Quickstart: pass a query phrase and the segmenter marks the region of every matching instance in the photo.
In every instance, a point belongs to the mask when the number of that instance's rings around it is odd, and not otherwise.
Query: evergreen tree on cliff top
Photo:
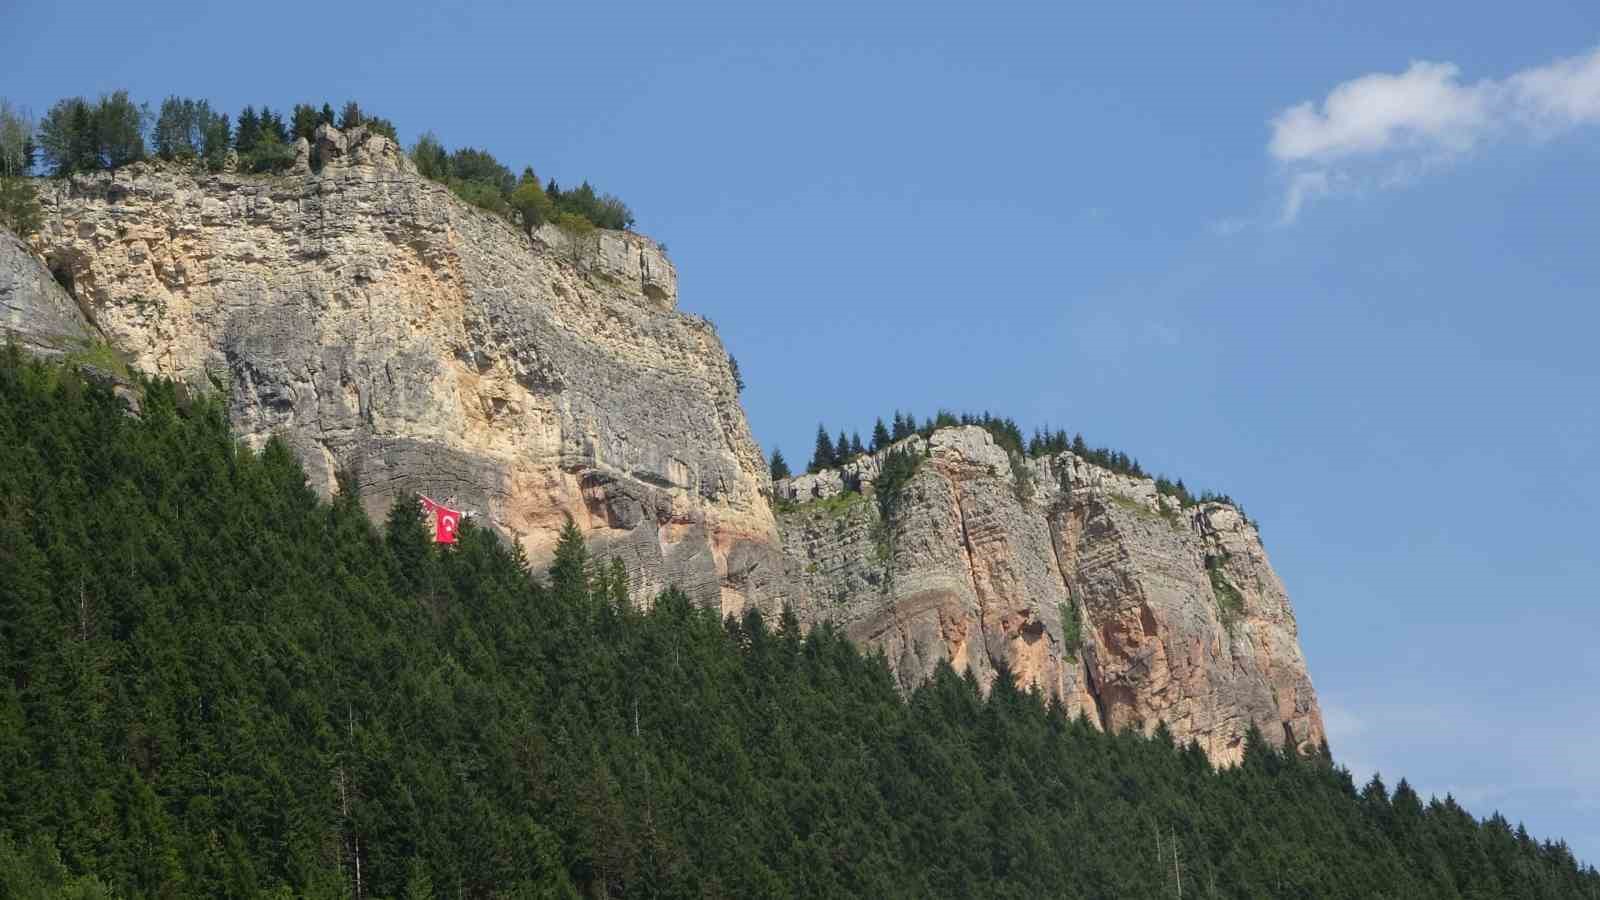
[[[815,443],[814,452],[806,472],[814,474],[824,469],[834,468],[837,462],[835,447],[827,432],[825,425],[819,422]]]
[[[893,442],[890,433],[882,417],[878,417],[875,423],[871,439],[870,450],[875,453],[889,446]]]
[[[771,456],[769,467],[770,471],[770,477],[775,481],[791,477],[791,470],[782,454],[781,449],[775,448]]]

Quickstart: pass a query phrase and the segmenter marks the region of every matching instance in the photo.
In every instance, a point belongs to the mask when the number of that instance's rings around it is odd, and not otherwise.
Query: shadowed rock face
[[[319,490],[332,492],[338,469],[357,472],[366,506],[380,516],[404,490],[452,500],[523,544],[536,563],[546,557],[567,514],[575,518],[601,552],[622,555],[645,596],[675,582],[701,601],[737,608],[746,598],[727,581],[728,560],[777,559],[764,462],[739,406],[726,352],[709,322],[676,311],[676,272],[655,243],[631,233],[603,232],[577,238],[548,226],[532,234],[458,201],[443,187],[416,175],[407,158],[381,136],[325,130],[298,173],[280,177],[205,176],[147,164],[40,186],[47,224],[33,242],[49,269],[62,271],[104,334],[142,369],[226,394],[236,428],[254,446],[280,434],[298,453]]]
[[[776,495],[798,505],[780,515],[779,530],[808,596],[805,618],[835,618],[856,641],[882,648],[905,687],[921,682],[943,660],[974,671],[987,686],[1001,660],[1026,684],[1033,684],[1109,729],[1151,729],[1164,720],[1179,740],[1195,739],[1216,761],[1236,761],[1252,722],[1272,741],[1312,750],[1325,736],[1287,595],[1267,560],[1256,529],[1231,506],[1213,502],[1186,509],[1156,492],[1153,481],[1117,475],[1067,454],[1029,462],[1015,475],[1007,456],[980,427],[937,430],[927,442],[911,437],[902,446],[926,458],[902,493],[890,522],[882,522],[876,502],[843,492],[847,481],[873,485],[881,459],[865,458],[841,470],[777,482]],[[1066,622],[1079,621],[1080,646],[1067,647]]]
[[[25,244],[8,231],[0,228],[0,339],[14,340],[25,349],[38,355],[51,356],[58,355],[93,338],[94,328],[85,318],[73,299]]]
[[[279,177],[192,174],[149,164],[40,186],[47,223],[30,248],[0,232],[0,325],[39,353],[104,338],[141,369],[225,395],[236,430],[255,447],[277,434],[298,453],[318,490],[334,492],[339,470],[356,475],[368,511],[379,517],[407,490],[453,501],[522,545],[539,566],[568,514],[585,529],[596,552],[625,560],[636,596],[649,598],[671,583],[727,613],[753,603],[771,614],[791,603],[805,625],[834,619],[858,642],[882,649],[907,689],[947,661],[991,684],[999,663],[1107,728],[1170,726],[1179,740],[1196,739],[1217,761],[1233,761],[1252,722],[1271,740],[1313,747],[1324,734],[1287,597],[1251,525],[1226,504],[1179,509],[1145,480],[1114,475],[1067,454],[1013,466],[981,428],[950,428],[902,444],[925,459],[885,523],[873,498],[843,491],[847,480],[871,490],[882,458],[771,485],[740,405],[726,354],[709,322],[677,311],[676,274],[656,244],[638,235],[604,231],[577,239],[548,225],[530,235],[428,181],[383,137],[325,129],[300,147],[295,171]],[[784,498],[799,504],[775,521],[767,496]],[[1081,639],[1067,646],[1073,620]]]

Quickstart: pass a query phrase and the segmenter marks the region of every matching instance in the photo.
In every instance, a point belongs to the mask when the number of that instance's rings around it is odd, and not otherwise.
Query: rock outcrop
[[[237,429],[254,446],[278,434],[299,453],[319,490],[332,492],[338,471],[355,475],[369,511],[380,516],[404,490],[450,499],[524,545],[535,563],[547,554],[566,515],[574,516],[601,552],[624,556],[644,596],[675,582],[701,601],[738,609],[746,600],[727,572],[779,566],[764,461],[743,417],[726,353],[710,323],[676,310],[676,273],[656,243],[635,234],[604,231],[575,237],[548,225],[533,233],[458,201],[445,187],[418,176],[408,158],[381,135],[322,128],[298,173],[281,176],[201,175],[149,163],[40,185],[46,223],[33,246],[110,340],[144,370],[225,394]]]
[[[941,661],[972,671],[987,685],[1000,665],[1108,729],[1153,728],[1163,720],[1180,740],[1196,739],[1216,761],[1236,761],[1251,723],[1273,742],[1314,750],[1325,734],[1297,637],[1295,619],[1283,586],[1269,565],[1255,527],[1228,503],[1203,503],[1188,508],[1157,492],[1153,480],[1119,475],[1066,453],[1032,461],[1012,460],[981,427],[936,430],[928,441],[914,436],[897,447],[923,460],[884,518],[872,495],[884,455],[863,458],[844,468],[777,482],[780,532],[806,590],[805,618],[838,620],[855,641],[881,648],[907,688],[929,675]]]
[[[60,355],[92,339],[96,332],[74,300],[26,245],[8,231],[0,228],[0,339],[16,341],[24,349],[42,356]]]
[[[354,483],[374,517],[409,490],[452,501],[544,561],[568,515],[587,532],[596,553],[623,558],[639,598],[673,584],[725,612],[792,605],[806,624],[834,619],[862,644],[882,648],[907,689],[946,661],[990,684],[1001,665],[1107,728],[1168,726],[1180,740],[1196,739],[1218,762],[1236,759],[1251,723],[1274,741],[1312,748],[1323,733],[1288,599],[1251,524],[1226,503],[1182,508],[1144,479],[1124,478],[1068,454],[1015,462],[981,428],[948,428],[900,445],[922,461],[884,516],[874,492],[885,456],[772,485],[739,403],[728,357],[709,322],[678,311],[676,272],[656,243],[633,233],[526,230],[461,202],[380,135],[321,127],[284,176],[205,175],[149,163],[40,185],[46,224],[29,247],[0,232],[0,326],[40,353],[103,340],[139,368],[224,397],[241,438],[257,447],[276,435],[296,450],[319,491]]]

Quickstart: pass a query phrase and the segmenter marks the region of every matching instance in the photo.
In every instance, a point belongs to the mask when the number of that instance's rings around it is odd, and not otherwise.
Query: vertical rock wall
[[[882,456],[829,472],[778,482],[780,534],[811,601],[806,618],[836,618],[861,643],[881,647],[907,688],[926,678],[941,661],[973,670],[987,686],[999,664],[1108,729],[1151,728],[1163,720],[1181,740],[1196,739],[1216,761],[1237,760],[1251,723],[1273,741],[1311,750],[1323,739],[1322,722],[1297,638],[1293,610],[1252,525],[1227,504],[1207,503],[1185,509],[1157,492],[1153,481],[1117,475],[1067,453],[1026,463],[1018,470],[980,427],[939,429],[927,442],[911,437],[902,447],[925,458],[885,522],[875,501],[844,489],[858,481],[870,494]]]
[[[441,185],[420,177],[394,145],[380,136],[323,129],[314,148],[301,146],[299,171],[284,176],[205,175],[153,164],[40,184],[46,224],[32,244],[48,270],[61,272],[96,328],[144,370],[226,395],[236,429],[254,446],[277,434],[297,451],[320,490],[332,492],[340,469],[357,474],[368,510],[381,516],[400,492],[417,491],[453,501],[524,545],[536,563],[545,557],[567,515],[574,516],[602,552],[626,558],[637,589],[647,597],[675,582],[701,601],[736,608],[747,600],[727,570],[777,556],[764,461],[744,419],[724,348],[708,321],[676,311],[676,272],[655,243],[636,234],[604,231],[577,237],[548,226],[530,234],[498,217],[463,204]]]

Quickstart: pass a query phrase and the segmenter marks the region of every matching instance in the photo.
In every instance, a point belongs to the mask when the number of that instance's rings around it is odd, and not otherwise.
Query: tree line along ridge
[[[344,130],[362,128],[399,143],[395,124],[349,101],[337,113],[331,104],[300,103],[281,114],[266,105],[244,107],[234,118],[213,108],[207,100],[169,96],[155,109],[131,99],[126,91],[114,91],[94,100],[74,96],[55,102],[38,122],[14,105],[0,99],[0,224],[23,236],[39,228],[39,206],[29,178],[36,170],[55,178],[116,168],[151,158],[192,165],[198,171],[218,173],[231,165],[239,172],[265,174],[284,172],[296,162],[295,142],[302,138],[312,142],[317,128],[325,124]],[[461,200],[509,219],[531,230],[549,221],[574,234],[601,229],[631,229],[635,222],[632,211],[616,196],[599,192],[586,181],[565,190],[554,178],[541,182],[530,165],[517,176],[487,150],[465,146],[449,151],[431,131],[424,131],[408,151],[420,174],[446,185]]]
[[[863,442],[859,432],[840,431],[834,440],[825,424],[819,422],[812,454],[805,471],[810,474],[840,467],[867,453],[877,453],[906,438],[919,435],[926,441],[939,428],[962,426],[984,427],[1012,461],[1014,475],[1032,479],[1019,464],[1024,460],[1052,456],[1068,451],[1093,465],[1133,478],[1153,478],[1157,491],[1186,507],[1208,502],[1227,503],[1244,512],[1230,496],[1209,491],[1193,494],[1180,478],[1175,480],[1163,475],[1150,476],[1135,457],[1104,447],[1091,447],[1080,433],[1071,437],[1063,429],[1035,428],[1027,439],[1013,418],[997,416],[989,412],[957,414],[943,409],[918,424],[916,416],[896,409],[890,423],[878,416],[871,431],[870,441]],[[769,475],[774,481],[793,477],[793,471],[779,448],[775,448],[768,461]]]

